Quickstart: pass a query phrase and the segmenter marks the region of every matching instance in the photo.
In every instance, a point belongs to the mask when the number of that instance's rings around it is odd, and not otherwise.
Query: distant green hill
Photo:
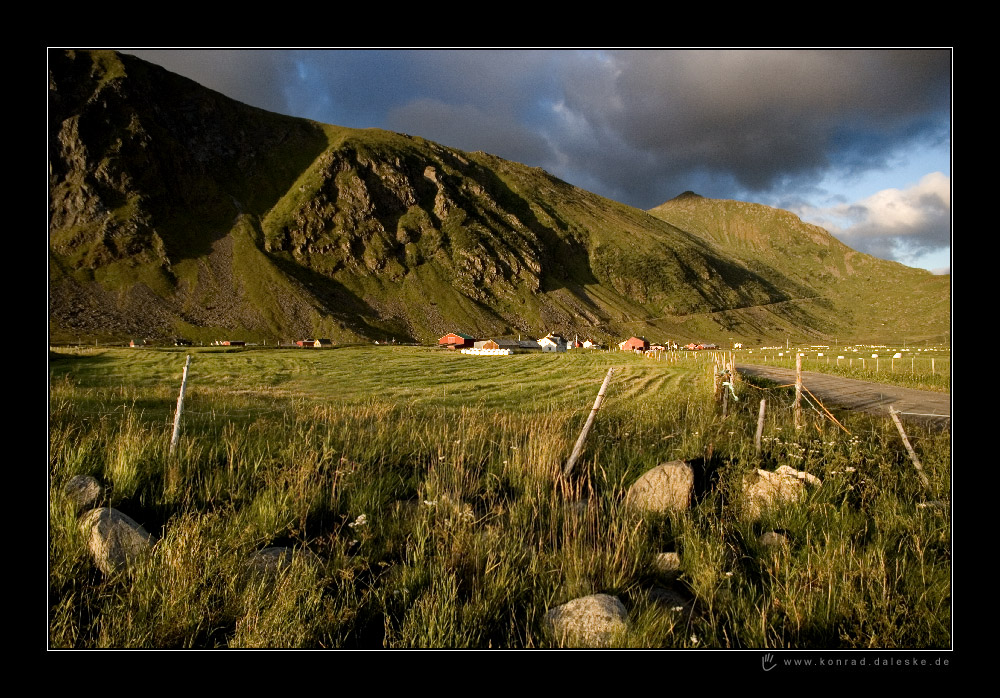
[[[223,338],[275,341],[320,336],[340,341],[430,341],[452,330],[484,336],[541,335],[551,330],[610,343],[638,333],[655,340],[762,341],[772,337],[863,339],[882,336],[888,326],[918,340],[948,337],[948,280],[853,252],[819,229],[768,207],[682,196],[647,213],[578,189],[542,171],[485,154],[459,151],[416,137],[377,130],[353,130],[275,114],[244,105],[133,57],[112,52],[62,51],[50,53],[50,334],[52,341],[184,336],[203,342]]]
[[[805,223],[790,212],[757,204],[727,200],[712,200],[688,192],[649,211],[652,215],[711,243],[735,262],[789,293],[788,317],[801,316],[800,322],[823,334],[856,342],[885,343],[905,340],[944,343],[950,340],[950,275],[939,275],[880,259],[852,250],[820,227]],[[786,331],[794,338],[797,333],[789,326]]]

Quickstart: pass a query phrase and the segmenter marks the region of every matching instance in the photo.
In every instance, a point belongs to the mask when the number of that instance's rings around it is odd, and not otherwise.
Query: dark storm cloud
[[[921,142],[937,143],[949,136],[950,54],[945,51],[917,52],[807,51],[627,51],[585,57],[568,65],[565,72],[565,108],[577,122],[586,123],[591,142],[614,147],[614,152],[600,149],[612,163],[620,152],[631,151],[659,164],[656,173],[639,169],[631,179],[606,178],[614,188],[636,191],[649,187],[649,177],[659,175],[659,188],[699,174],[752,193],[787,187],[793,177],[798,187],[814,182],[830,170],[848,171],[884,166],[894,151]],[[595,148],[562,139],[569,162],[593,161]],[[646,208],[655,202],[632,202]]]
[[[946,51],[694,51],[690,50],[582,51],[353,50],[349,51],[142,51],[132,52],[255,106],[345,126],[390,128],[470,150],[481,150],[547,169],[569,181],[642,208],[652,207],[688,188],[710,196],[730,197],[767,192],[775,196],[802,190],[833,170],[845,174],[883,167],[898,149],[949,138],[950,53]]]

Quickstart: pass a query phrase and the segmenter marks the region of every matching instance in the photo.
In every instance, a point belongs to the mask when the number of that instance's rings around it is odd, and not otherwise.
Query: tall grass
[[[921,489],[893,427],[870,417],[839,415],[850,435],[826,421],[795,431],[782,408],[771,409],[762,453],[754,452],[756,407],[749,398],[731,404],[725,420],[711,399],[710,365],[644,361],[622,354],[470,358],[419,349],[358,349],[323,352],[196,353],[192,365],[180,451],[170,458],[167,447],[183,355],[175,352],[67,354],[50,364],[50,645],[56,647],[548,647],[558,643],[545,631],[545,610],[584,594],[618,595],[630,611],[630,627],[617,643],[633,647],[947,647],[950,642],[950,522],[947,508],[917,506],[950,496],[950,437],[945,433],[914,429],[911,435],[933,485],[930,494]],[[106,487],[100,504],[116,506],[158,538],[151,555],[127,571],[106,578],[92,561],[62,486],[76,474],[92,474]],[[624,506],[625,490],[643,471],[673,458],[690,461],[696,472],[696,497],[690,510],[663,517],[639,517]],[[785,464],[818,475],[825,483],[807,499],[749,522],[740,515],[740,482],[755,469]],[[608,365],[619,368],[572,480],[558,477]],[[272,574],[253,573],[254,552],[275,545],[295,551],[290,565]],[[682,562],[678,580],[662,579],[651,564],[657,552],[678,551]],[[776,550],[759,543],[760,534],[780,530],[789,544]],[[467,372],[491,388],[464,385]]]

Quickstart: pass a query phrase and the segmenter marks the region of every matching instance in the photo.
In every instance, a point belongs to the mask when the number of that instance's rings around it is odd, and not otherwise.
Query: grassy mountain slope
[[[133,57],[109,52],[59,51],[50,55],[50,332],[53,342],[84,337],[108,340],[141,336],[285,340],[324,335],[339,341],[386,339],[430,341],[451,330],[481,335],[539,335],[552,329],[611,342],[633,333],[680,340],[780,336],[821,336],[877,327],[880,308],[847,317],[842,306],[870,287],[851,281],[842,292],[834,281],[884,273],[869,257],[837,250],[835,264],[815,251],[830,242],[774,219],[783,237],[767,244],[788,246],[799,261],[787,268],[775,262],[752,219],[739,224],[721,208],[715,213],[665,204],[650,215],[566,184],[545,172],[485,154],[453,150],[420,138],[377,130],[354,130],[278,115],[243,105]],[[901,282],[934,289],[932,282],[900,273]],[[885,310],[899,310],[893,295]],[[928,324],[939,323],[940,308]]]
[[[948,342],[950,335],[950,275],[936,276],[927,271],[880,259],[852,250],[820,227],[805,223],[792,213],[757,204],[727,200],[712,200],[688,192],[651,210],[650,214],[707,241],[730,256],[735,261],[789,292],[794,298],[787,303],[815,319],[813,326],[827,333],[861,342],[917,341]],[[794,338],[797,332],[787,328]]]

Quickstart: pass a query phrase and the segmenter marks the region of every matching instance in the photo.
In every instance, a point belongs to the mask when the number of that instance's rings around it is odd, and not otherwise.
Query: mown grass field
[[[950,434],[914,428],[910,435],[932,484],[923,491],[892,424],[858,415],[837,415],[850,434],[823,420],[794,431],[785,400],[742,382],[725,418],[712,399],[712,366],[703,360],[659,363],[620,353],[478,357],[417,347],[360,347],[329,350],[55,350],[50,353],[49,500],[49,644],[55,648],[120,647],[557,647],[543,620],[548,609],[584,594],[616,594],[629,610],[629,627],[612,644],[623,647],[706,648],[949,648],[951,641],[951,508],[918,505],[950,498]],[[128,570],[106,576],[96,567],[62,486],[76,474],[94,475],[105,487],[101,503],[131,515],[158,539],[150,554]],[[689,511],[660,517],[640,517],[623,506],[627,487],[655,464],[684,458],[696,469],[696,495]],[[805,501],[779,508],[752,522],[740,515],[740,482],[756,469],[788,464],[825,481]],[[569,481],[557,478],[609,366],[617,369],[581,461]],[[246,576],[248,556],[271,545],[295,549],[293,565],[274,579]],[[167,455],[184,358],[192,354],[179,454]],[[653,558],[659,552],[680,553],[680,576],[670,581],[654,571]],[[760,396],[773,395],[760,455],[753,449]],[[772,529],[785,533],[789,546],[769,549],[758,538]],[[655,599],[667,587],[685,603],[664,605]]]

